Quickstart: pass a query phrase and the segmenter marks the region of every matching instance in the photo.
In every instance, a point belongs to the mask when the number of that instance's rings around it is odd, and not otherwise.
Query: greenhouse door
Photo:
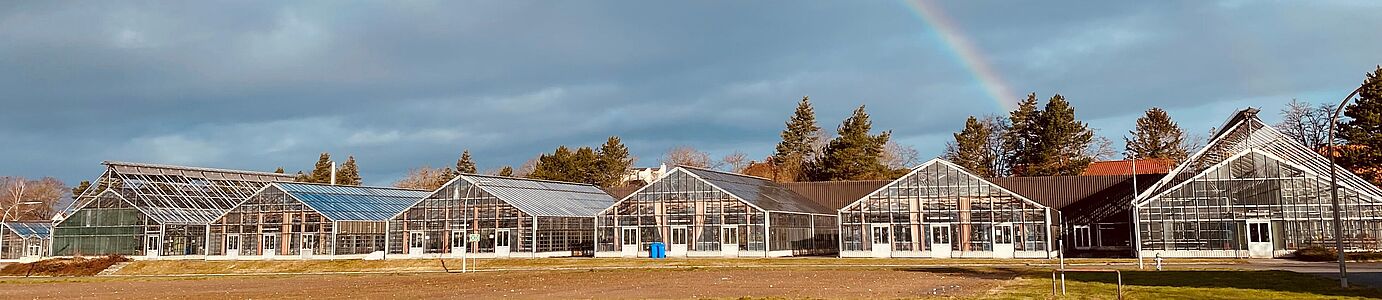
[[[29,243],[27,249],[26,256],[31,257],[40,257],[42,253],[41,252],[41,240]]]
[[[227,257],[228,256],[239,256],[240,236],[235,234],[231,234],[226,236],[225,247]]]
[[[620,232],[621,248],[621,257],[637,257],[637,253],[639,252],[640,244],[637,227],[623,227]]]
[[[313,255],[318,242],[316,234],[304,233],[302,236],[300,251],[301,256],[305,257],[309,257]]]
[[[1270,221],[1266,220],[1247,220],[1247,229],[1249,257],[1254,258],[1273,258],[1273,240]]]
[[[892,249],[889,237],[890,224],[871,224],[871,231],[872,256],[879,258],[887,258],[891,256]]]
[[[511,235],[509,229],[498,229],[495,233],[495,257],[508,257],[510,253],[511,245]]]
[[[274,234],[266,234],[263,236],[262,247],[262,256],[273,256],[277,254],[277,249],[279,244],[278,240],[278,236]]]
[[[409,245],[408,253],[411,256],[422,256],[424,253],[425,240],[425,236],[423,232],[419,231],[409,232],[408,246]]]
[[[461,254],[466,252],[466,234],[465,230],[453,230],[451,233],[451,254]]]
[[[1014,245],[1013,228],[1011,224],[1005,223],[993,227],[993,231],[994,245],[993,243],[994,258],[1014,258]]]
[[[739,247],[739,237],[738,233],[739,229],[736,225],[726,225],[722,227],[721,251],[724,257],[738,257]]]
[[[154,234],[146,237],[145,246],[145,256],[159,256],[162,244],[161,237],[160,235]]]
[[[689,230],[687,226],[671,227],[671,236],[670,243],[667,254],[668,256],[677,257],[682,257],[687,255],[688,247],[688,236]]]
[[[951,232],[949,224],[936,224],[931,226],[931,252],[933,258],[950,258],[952,249],[951,246]]]

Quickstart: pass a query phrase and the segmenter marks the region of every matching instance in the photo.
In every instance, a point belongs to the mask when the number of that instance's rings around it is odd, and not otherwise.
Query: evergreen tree
[[[607,140],[600,148],[598,152],[598,158],[595,182],[604,187],[613,187],[622,184],[621,180],[632,166],[633,160],[630,156],[628,148],[624,145],[619,137],[615,136],[611,136]],[[513,169],[506,167],[511,173]]]
[[[329,153],[325,152],[320,154],[319,160],[316,163],[314,168],[306,182],[315,183],[330,183],[332,167],[332,162]]]
[[[1036,158],[1027,175],[1038,176],[1078,175],[1094,160],[1085,151],[1093,143],[1093,131],[1089,129],[1087,125],[1076,118],[1074,108],[1061,95],[1056,94],[1047,102],[1045,107],[1039,115],[1040,138],[1036,144]]]
[[[1167,159],[1177,162],[1183,161],[1188,155],[1185,140],[1185,133],[1171,118],[1167,112],[1159,108],[1154,107],[1146,111],[1145,115],[1137,120],[1135,130],[1131,131],[1132,138],[1125,137],[1126,151],[1131,155],[1130,159]]]
[[[577,149],[572,158],[572,168],[568,177],[567,181],[599,185],[600,183],[600,166],[599,158],[595,150],[589,147],[582,147]]]
[[[964,128],[960,132],[953,134],[955,141],[948,143],[944,158],[982,177],[993,177],[995,173],[990,167],[995,163],[989,160],[997,158],[986,155],[990,148],[989,142],[992,130],[972,115],[966,121]]]
[[[821,129],[816,123],[814,112],[808,97],[802,97],[793,115],[786,124],[786,128],[781,134],[782,140],[777,144],[775,152],[772,157],[775,173],[774,180],[787,182],[807,180],[806,166],[816,155],[814,147],[819,137],[818,133]]]
[[[286,171],[282,167],[278,167],[274,172],[274,173],[281,174],[285,174]]]
[[[348,159],[341,167],[338,171],[337,180],[337,185],[357,186],[361,185],[362,181],[356,161],[353,156],[349,156]]]
[[[476,165],[472,160],[471,154],[468,149],[465,149],[456,164],[456,168],[454,171],[458,173],[473,174],[478,173]]]
[[[870,135],[871,123],[863,105],[854,111],[853,115],[845,120],[838,128],[838,137],[830,141],[817,163],[819,173],[815,179],[822,181],[884,179],[890,171],[881,159],[884,147],[890,137],[890,132],[884,132],[878,135]]]
[[[497,176],[509,177],[513,177],[514,175],[514,169],[510,166],[505,166],[498,172]]]
[[[558,147],[552,154],[541,154],[531,173],[526,176],[529,178],[551,180],[567,181],[572,168],[571,163],[573,155],[569,148],[563,145]]]
[[[1014,176],[1027,176],[1039,156],[1038,142],[1041,138],[1041,111],[1037,108],[1038,102],[1036,93],[1030,93],[1009,116],[1010,126],[1003,140],[1003,148],[1007,150],[1007,156],[1003,158],[1011,169],[1008,173]]]
[[[1362,177],[1376,184],[1382,185],[1382,66],[1378,66],[1374,72],[1368,73],[1366,78],[1362,84],[1362,88],[1354,102],[1346,107],[1342,114],[1349,119],[1339,124],[1339,137],[1347,143],[1349,151],[1340,151],[1340,165],[1352,171]]]
[[[302,171],[298,171],[295,176],[294,181],[297,182],[309,183],[313,181],[312,180],[310,176],[303,173],[305,172]]]
[[[91,188],[91,182],[87,180],[82,180],[77,186],[72,189],[72,195],[74,198],[79,196],[90,188]]]
[[[436,187],[438,188],[445,185],[446,183],[459,176],[459,172],[458,172],[451,168],[447,167],[436,172],[436,177],[433,184],[428,187]]]

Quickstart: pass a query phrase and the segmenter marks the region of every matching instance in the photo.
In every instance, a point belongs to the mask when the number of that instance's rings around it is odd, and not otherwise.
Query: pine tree
[[[348,160],[344,163],[338,171],[337,180],[337,185],[357,186],[361,185],[362,181],[356,161],[353,156],[348,156]]]
[[[982,177],[994,177],[994,171],[989,168],[995,164],[990,160],[996,157],[986,155],[990,148],[990,141],[991,129],[971,115],[966,121],[965,126],[960,132],[953,134],[955,141],[948,143],[944,158]]]
[[[91,182],[87,180],[82,180],[77,186],[72,189],[72,195],[74,198],[79,196],[90,188],[91,188]]]
[[[594,149],[587,147],[580,147],[575,153],[572,158],[572,169],[569,170],[569,174],[566,181],[600,185],[600,177],[599,158]]]
[[[510,166],[505,166],[498,172],[497,176],[507,177],[513,177],[514,175],[514,169]]]
[[[278,167],[274,172],[274,173],[281,174],[285,174],[286,171],[282,167]]]
[[[325,152],[320,154],[319,160],[316,163],[314,168],[306,182],[315,183],[330,183],[331,179],[332,163],[329,153]]]
[[[302,171],[298,171],[295,176],[294,181],[297,182],[309,183],[313,182],[311,177],[307,175]]]
[[[1009,116],[1010,126],[1003,140],[1003,148],[1008,151],[1004,158],[1011,169],[1008,173],[1014,176],[1027,176],[1038,157],[1039,149],[1037,145],[1041,137],[1041,111],[1037,108],[1038,102],[1036,93],[1030,93]]]
[[[1047,102],[1045,107],[1039,115],[1040,137],[1037,144],[1036,160],[1027,176],[1037,176],[1078,175],[1094,160],[1085,151],[1093,141],[1093,131],[1089,129],[1087,125],[1076,118],[1074,108],[1061,95],[1056,94]]]
[[[447,167],[436,172],[436,177],[433,184],[428,187],[436,187],[438,188],[445,185],[446,183],[459,176],[459,172],[458,172],[451,168]]]
[[[456,164],[456,168],[454,171],[458,173],[473,174],[477,174],[477,169],[476,165],[472,160],[471,154],[468,149],[465,149]]]
[[[563,145],[558,147],[552,154],[541,154],[531,173],[526,176],[529,178],[551,180],[568,180],[569,172],[571,168],[572,153],[569,148]]]
[[[777,144],[775,153],[772,157],[775,173],[774,180],[787,182],[807,180],[806,166],[816,155],[814,147],[819,137],[818,133],[821,129],[816,123],[814,112],[808,97],[802,97],[793,115],[786,124],[786,128],[781,134],[782,140]]]
[[[1362,88],[1354,102],[1346,107],[1343,113],[1349,120],[1339,124],[1339,137],[1346,142],[1350,151],[1341,151],[1339,164],[1375,184],[1382,185],[1382,66],[1378,66],[1374,72],[1369,73],[1362,84]]]
[[[633,161],[630,157],[629,151],[618,136],[612,136],[599,148],[598,155],[597,175],[595,179],[602,187],[613,187],[622,184],[621,180],[632,166]],[[513,169],[508,168],[511,174]]]
[[[1185,140],[1185,133],[1171,118],[1167,112],[1159,108],[1154,107],[1146,111],[1145,115],[1137,120],[1135,130],[1130,131],[1132,138],[1125,137],[1126,151],[1131,155],[1130,159],[1167,159],[1177,162],[1184,160],[1188,155]]]
[[[890,137],[890,132],[884,132],[878,135],[870,135],[871,123],[863,105],[854,111],[852,116],[848,118],[837,129],[839,136],[830,141],[817,163],[819,173],[815,179],[821,181],[882,179],[890,172],[881,159],[884,147]]]

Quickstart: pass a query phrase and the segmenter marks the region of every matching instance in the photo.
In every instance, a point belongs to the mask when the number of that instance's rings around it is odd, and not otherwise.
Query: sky
[[[1269,122],[1291,98],[1318,103],[1339,101],[1382,62],[1382,1],[515,1],[6,1],[0,8],[0,175],[59,178],[71,184],[100,176],[104,159],[250,170],[310,170],[320,152],[357,157],[366,185],[389,185],[413,168],[452,166],[463,149],[471,150],[481,170],[520,164],[560,145],[596,147],[613,134],[621,137],[642,166],[655,166],[664,151],[683,144],[719,156],[739,150],[758,160],[770,154],[798,100],[809,95],[821,126],[832,131],[854,108],[865,104],[877,130],[891,130],[894,140],[917,149],[923,158],[937,157],[968,115],[1005,114],[1022,95],[1034,92],[1043,100],[1058,92],[1074,104],[1078,116],[1118,145],[1145,109],[1166,108],[1187,132],[1203,135],[1240,107],[1259,107]]]

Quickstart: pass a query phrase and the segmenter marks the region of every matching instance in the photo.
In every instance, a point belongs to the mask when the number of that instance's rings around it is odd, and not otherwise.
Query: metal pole
[[[1138,261],[1138,265],[1139,269],[1145,269],[1145,265],[1143,255],[1140,246],[1140,221],[1137,217],[1137,207],[1131,207],[1131,213],[1133,216],[1133,222],[1130,226],[1131,232],[1134,236],[1135,249]],[[1136,153],[1129,151],[1128,154],[1132,160],[1132,173],[1133,202],[1136,202],[1139,195],[1137,179],[1138,175],[1136,167],[1137,161]]]
[[[1340,217],[1340,206],[1338,196],[1337,169],[1338,167],[1335,162],[1335,158],[1338,153],[1335,143],[1335,134],[1337,119],[1347,103],[1365,87],[1360,86],[1342,100],[1338,107],[1332,113],[1329,125],[1327,145],[1329,149],[1329,153],[1328,158],[1330,162],[1330,181],[1331,185],[1330,190],[1333,213],[1333,222],[1335,243],[1339,268],[1340,286],[1344,288],[1349,288],[1347,276],[1346,255],[1343,245],[1343,238],[1342,223]]]

